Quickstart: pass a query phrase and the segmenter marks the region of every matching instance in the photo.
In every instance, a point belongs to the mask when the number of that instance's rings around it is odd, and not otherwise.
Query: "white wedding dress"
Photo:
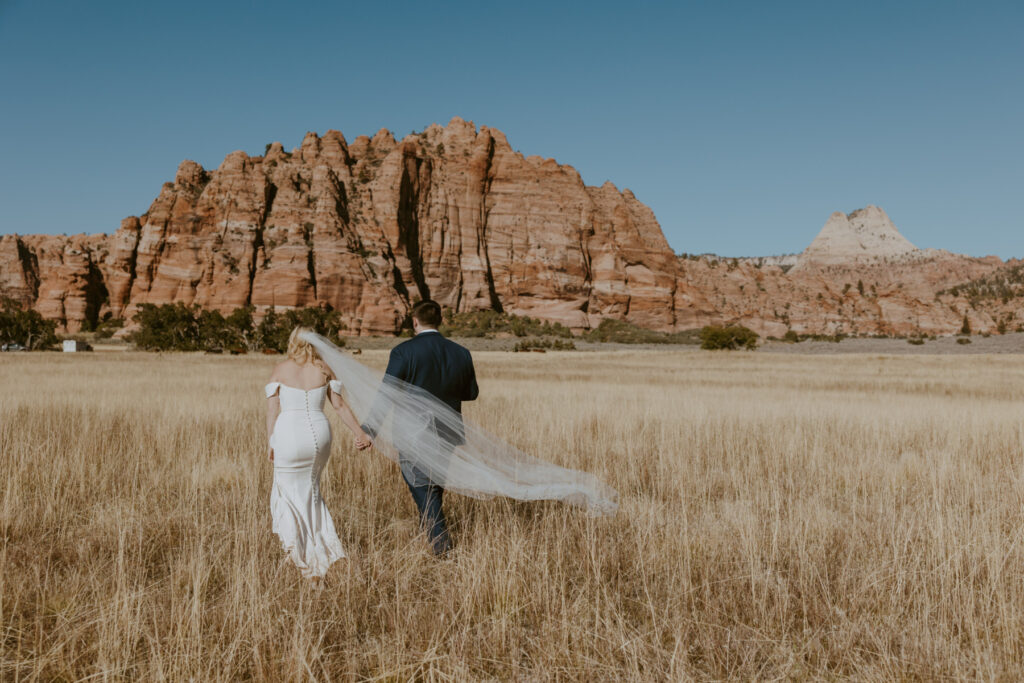
[[[345,557],[331,517],[320,494],[319,478],[330,456],[332,435],[329,423],[323,409],[329,391],[341,393],[342,383],[333,379],[326,385],[308,391],[273,382],[265,386],[267,399],[279,394],[281,412],[275,422],[269,444],[274,453],[274,477],[270,500],[273,532],[277,534],[284,549],[305,577],[322,577],[332,563]]]

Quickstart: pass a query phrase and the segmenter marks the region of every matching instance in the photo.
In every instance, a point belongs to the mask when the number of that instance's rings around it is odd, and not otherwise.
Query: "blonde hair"
[[[299,336],[305,332],[313,332],[309,328],[303,327],[295,327],[290,335],[287,350],[287,357],[298,364],[302,365],[315,363],[317,359],[315,348]]]

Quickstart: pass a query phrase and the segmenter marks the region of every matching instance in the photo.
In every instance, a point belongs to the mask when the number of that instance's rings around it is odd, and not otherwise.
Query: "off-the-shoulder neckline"
[[[330,386],[331,382],[336,382],[339,380],[332,380],[327,383],[307,390],[296,387],[291,386],[286,384],[282,382],[276,381],[269,382],[268,384],[277,384],[283,387],[306,393],[320,389],[326,388]]]

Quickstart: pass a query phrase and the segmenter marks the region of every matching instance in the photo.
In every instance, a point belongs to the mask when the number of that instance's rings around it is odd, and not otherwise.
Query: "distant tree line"
[[[211,351],[285,351],[291,331],[298,326],[308,327],[337,343],[344,345],[337,335],[343,328],[340,313],[330,307],[309,307],[278,312],[272,306],[258,323],[254,320],[254,306],[237,308],[226,316],[215,310],[205,310],[196,305],[188,306],[180,302],[173,304],[141,304],[132,319],[139,327],[127,336],[129,340],[142,350]]]
[[[517,337],[536,336],[549,336],[565,338],[573,337],[569,328],[557,322],[544,321],[526,316],[522,316],[490,310],[455,312],[446,308],[443,313],[443,323],[438,331],[447,336],[470,337],[492,337],[496,334],[511,334]],[[411,321],[408,321],[409,328],[411,332]]]
[[[29,350],[37,350],[50,348],[58,342],[56,334],[56,321],[44,319],[36,310],[24,308],[11,298],[3,297],[0,301],[0,344],[18,344]]]
[[[587,331],[582,334],[583,339],[590,342],[598,342],[628,344],[696,344],[698,341],[695,330],[688,330],[677,332],[662,332],[643,328],[623,320],[604,318],[597,327]]]
[[[158,351],[217,351],[258,352],[266,350],[285,352],[291,331],[298,326],[308,327],[343,346],[345,341],[337,336],[344,328],[340,313],[327,305],[277,311],[272,307],[257,323],[253,306],[237,308],[227,315],[178,302],[173,304],[141,304],[132,319],[137,328],[125,337],[140,349]],[[490,311],[456,313],[447,309],[441,329],[444,334],[457,337],[492,337],[501,333],[528,339],[519,348],[572,349],[574,334],[563,325],[528,317]],[[758,336],[747,328],[735,325],[726,327],[709,326],[702,329],[668,333],[644,329],[625,321],[604,319],[598,327],[583,333],[579,338],[586,341],[634,344],[699,344],[708,349],[755,348]],[[56,322],[44,319],[37,311],[22,308],[13,300],[5,298],[0,301],[0,344],[16,343],[33,350],[50,348],[57,344]],[[104,318],[94,331],[100,338],[112,335],[122,324],[122,320]]]

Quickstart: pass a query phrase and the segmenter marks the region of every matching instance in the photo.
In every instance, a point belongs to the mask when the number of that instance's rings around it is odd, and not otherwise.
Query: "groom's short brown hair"
[[[412,316],[422,324],[422,325],[435,328],[441,324],[442,320],[441,308],[439,304],[431,300],[422,300],[414,305],[412,311]]]

